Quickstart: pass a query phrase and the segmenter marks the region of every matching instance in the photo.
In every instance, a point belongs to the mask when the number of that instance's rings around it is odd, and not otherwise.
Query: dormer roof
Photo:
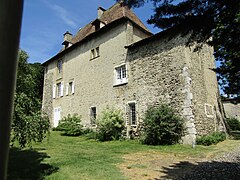
[[[132,21],[142,29],[150,34],[152,33],[147,29],[147,28],[141,21],[124,3],[120,2],[118,3],[117,3],[108,9],[106,11],[104,8],[100,7],[98,7],[104,10],[105,10],[99,19],[96,19],[79,30],[75,36],[73,37],[72,42],[73,44],[80,41],[89,35],[96,31],[94,22],[98,21],[104,23],[102,24],[107,25],[110,23],[123,17],[125,17],[131,20]]]

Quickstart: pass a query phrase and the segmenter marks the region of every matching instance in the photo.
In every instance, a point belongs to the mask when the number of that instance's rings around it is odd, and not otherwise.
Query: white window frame
[[[66,97],[69,93],[69,83],[66,83]]]
[[[63,97],[64,91],[63,93],[64,87],[64,83],[62,82],[60,82],[56,84],[56,96],[59,97]]]
[[[114,69],[114,83],[115,87],[117,85],[126,84],[128,81],[128,77],[127,79],[128,74],[127,71],[127,67],[125,63],[118,66],[115,66]]]
[[[75,93],[75,86],[74,81],[70,81],[70,82],[66,84],[66,95],[73,94]]]
[[[71,94],[74,94],[75,92],[75,86],[74,81],[70,81],[72,82],[69,82],[69,89]]]
[[[98,47],[91,49],[90,54],[90,60],[94,59],[100,56],[100,50],[99,45]]]
[[[53,99],[57,98],[56,97],[56,84],[53,84],[53,93],[52,91]]]

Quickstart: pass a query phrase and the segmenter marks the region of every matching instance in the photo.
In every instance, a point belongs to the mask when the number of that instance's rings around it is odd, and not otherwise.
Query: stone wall
[[[223,101],[224,111],[225,109],[225,114],[227,118],[236,118],[240,120],[240,105],[239,101],[236,101],[232,100],[234,101],[228,100],[230,101]]]
[[[185,143],[191,143],[195,138],[196,131],[194,124],[194,117],[192,109],[192,104],[191,81],[186,62],[185,46],[188,36],[183,37],[179,34],[171,38],[169,36],[158,38],[140,46],[129,48],[127,59],[129,67],[129,90],[135,95],[134,99],[138,104],[138,109],[139,121],[141,121],[148,106],[158,103],[166,103],[173,107],[176,111],[186,119],[187,133],[187,138],[184,139]]]
[[[217,82],[215,73],[210,69],[214,67],[213,51],[211,47],[204,45],[200,51],[194,52],[194,45],[190,46],[186,46],[190,34],[184,35],[180,33],[181,29],[161,33],[150,38],[129,46],[126,49],[125,46],[137,40],[147,37],[130,23],[126,22],[118,25],[94,38],[88,40],[60,58],[63,60],[63,72],[61,76],[57,75],[56,60],[47,65],[48,70],[45,74],[43,105],[43,109],[53,120],[53,109],[57,107],[61,107],[61,117],[76,113],[82,116],[82,121],[86,126],[90,126],[90,107],[96,107],[98,118],[105,107],[109,106],[122,110],[127,125],[128,123],[128,104],[134,102],[136,106],[136,115],[138,124],[142,122],[146,110],[148,106],[164,103],[170,104],[185,120],[186,130],[186,135],[183,139],[184,143],[190,144],[194,142],[197,136],[208,133],[217,129],[220,123],[217,98],[218,90]],[[74,81],[76,93],[65,95],[65,88],[63,97],[52,98],[52,85],[61,82],[65,85],[70,81]],[[127,75],[127,83],[115,86],[115,78],[114,71],[116,67],[126,63]],[[99,46],[100,56],[93,59],[89,58],[91,50]],[[133,129],[138,127],[132,125]]]
[[[187,62],[189,65],[189,72],[191,77],[192,85],[193,101],[192,108],[194,113],[195,119],[195,124],[197,132],[197,135],[203,135],[220,129],[224,129],[224,125],[222,121],[223,120],[219,108],[218,100],[217,100],[219,92],[217,81],[216,74],[212,69],[215,68],[213,53],[213,48],[206,44],[202,44],[201,48],[197,51],[195,51],[196,46],[194,45],[190,47],[185,49],[186,51]]]
[[[204,43],[200,51],[195,52],[195,45],[187,46],[188,39],[190,35],[183,35],[176,32],[161,36],[144,43],[129,48],[127,58],[129,69],[129,77],[128,90],[129,94],[133,94],[132,99],[138,103],[138,110],[139,120],[141,121],[147,106],[152,105],[157,102],[160,103],[167,103],[177,110],[178,113],[185,118],[186,131],[186,135],[183,139],[184,142],[190,144],[194,142],[197,135],[201,135],[218,130],[219,126],[223,126],[221,114],[218,107],[217,94],[218,96],[218,88],[216,75],[211,69],[215,67],[213,55],[213,48],[205,44]]]

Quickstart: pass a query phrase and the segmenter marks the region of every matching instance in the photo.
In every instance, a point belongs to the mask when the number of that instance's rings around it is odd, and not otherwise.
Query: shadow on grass
[[[240,140],[240,131],[231,131],[230,134],[233,138],[235,140]]]
[[[160,178],[163,179],[172,179],[181,180],[179,179],[186,180],[192,180],[213,179],[217,179],[238,180],[240,176],[240,158],[238,158],[237,162],[221,162],[215,161],[203,162],[199,162],[195,164],[194,164],[190,162],[184,161],[171,165],[173,166],[167,167],[163,167],[162,173],[167,174],[164,176]],[[156,180],[158,179],[157,177]]]
[[[38,152],[37,150],[44,150],[42,149],[23,150],[16,148],[11,148],[9,154],[8,175],[7,179],[10,180],[14,180],[18,179],[19,180],[24,179],[29,179],[40,180],[49,175],[57,171],[58,171],[59,168],[42,162],[45,158],[51,158],[47,154],[42,152]]]

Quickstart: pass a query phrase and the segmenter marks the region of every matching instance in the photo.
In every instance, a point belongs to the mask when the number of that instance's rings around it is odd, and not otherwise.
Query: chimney
[[[105,11],[106,11],[104,8],[100,7],[98,7],[98,18],[99,20],[104,12]]]
[[[68,31],[66,31],[63,36],[64,36],[64,40],[62,44],[63,46],[64,44],[65,50],[68,46],[69,48],[69,45],[73,44],[71,42],[72,38],[72,34]]]

